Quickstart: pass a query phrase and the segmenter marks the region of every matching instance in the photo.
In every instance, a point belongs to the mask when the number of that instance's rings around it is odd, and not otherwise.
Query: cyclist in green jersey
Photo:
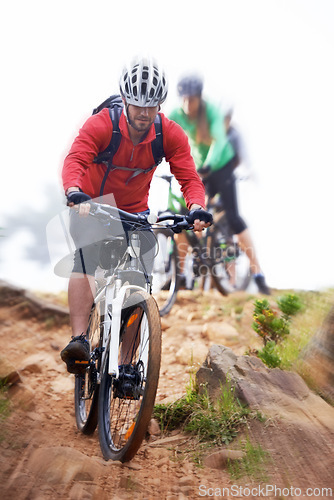
[[[240,246],[247,255],[250,261],[251,272],[260,292],[269,295],[270,291],[267,285],[258,260],[248,227],[243,219],[239,214],[237,201],[236,182],[234,171],[239,163],[239,158],[227,136],[224,125],[224,118],[219,108],[202,98],[203,82],[202,78],[196,75],[190,75],[181,79],[178,84],[178,94],[182,99],[182,105],[170,113],[170,118],[179,124],[188,135],[191,151],[196,165],[197,171],[201,176],[206,188],[206,192],[209,198],[219,194],[223,202],[228,222],[234,234],[237,235]]]

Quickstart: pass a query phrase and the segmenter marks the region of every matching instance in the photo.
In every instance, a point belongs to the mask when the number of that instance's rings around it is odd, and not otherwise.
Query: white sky
[[[60,189],[59,174],[64,156],[79,128],[95,106],[109,95],[118,91],[118,79],[123,63],[138,53],[150,53],[166,68],[171,90],[163,110],[167,113],[178,103],[175,88],[179,75],[189,69],[200,70],[205,76],[207,97],[218,102],[224,99],[234,102],[236,123],[243,132],[256,181],[240,184],[240,211],[249,224],[268,283],[274,287],[316,288],[334,285],[332,258],[334,240],[332,227],[333,201],[333,149],[334,83],[333,60],[334,38],[334,1],[327,0],[243,0],[143,2],[132,0],[122,2],[73,0],[53,2],[15,0],[3,3],[0,9],[1,75],[1,187],[0,214],[19,210],[22,205],[44,208],[46,182],[52,182],[55,190]],[[36,288],[51,286],[65,287],[66,283],[39,276],[38,266],[21,261],[21,240],[17,238],[16,248],[7,248],[3,238],[1,243],[7,250],[0,263],[0,276],[15,283]],[[159,183],[152,194],[153,209],[158,201],[154,193],[162,191]]]

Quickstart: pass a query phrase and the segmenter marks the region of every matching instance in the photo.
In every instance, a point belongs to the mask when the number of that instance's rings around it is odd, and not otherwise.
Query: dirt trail
[[[10,364],[18,371],[22,382],[13,386],[10,394],[14,410],[2,426],[0,437],[0,495],[2,499],[29,500],[64,499],[104,500],[141,499],[192,499],[215,494],[229,498],[237,497],[235,488],[246,487],[259,488],[259,482],[247,477],[238,482],[232,481],[226,469],[199,468],[181,452],[187,448],[187,436],[177,433],[169,437],[170,441],[158,446],[159,441],[145,442],[130,464],[105,462],[102,458],[96,433],[91,437],[82,436],[75,428],[73,400],[74,377],[68,374],[59,357],[59,350],[68,342],[70,331],[65,317],[61,320],[48,311],[45,317],[36,318],[25,297],[7,301],[0,307],[1,349],[0,361]],[[172,400],[183,394],[189,378],[190,362],[199,367],[204,360],[210,345],[218,343],[231,347],[235,353],[242,354],[248,346],[256,347],[257,339],[250,325],[253,303],[244,293],[225,300],[214,292],[208,292],[203,296],[190,292],[181,292],[171,315],[162,321],[163,331],[163,355],[157,401]],[[267,464],[268,484],[281,488],[301,488],[304,493],[307,488],[333,488],[334,495],[332,450],[333,442],[333,427],[326,426],[321,419],[309,423],[301,420],[294,422],[277,417],[268,419],[265,423],[253,420],[248,429],[249,436],[270,453],[271,460]],[[268,491],[268,498],[289,497]],[[320,498],[317,491],[308,498]]]

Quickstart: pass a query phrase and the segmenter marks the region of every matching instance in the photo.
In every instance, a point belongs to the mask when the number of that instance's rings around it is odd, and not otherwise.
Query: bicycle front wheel
[[[99,407],[98,426],[100,445],[104,458],[125,462],[131,460],[139,448],[145,436],[151,417],[158,384],[161,356],[161,331],[159,311],[154,298],[144,291],[139,291],[131,295],[124,304],[122,312],[119,351],[119,375],[117,379],[108,374],[108,368],[109,354],[106,358],[106,365],[102,376],[99,399]]]
[[[172,232],[167,230],[154,230],[158,244],[158,252],[154,260],[152,276],[152,293],[157,302],[161,317],[169,313],[176,300],[178,288],[179,288],[179,277],[177,272],[179,267],[179,261],[176,243]]]
[[[77,427],[83,434],[91,434],[95,431],[97,424],[98,398],[99,388],[97,381],[97,377],[100,361],[100,355],[98,349],[100,346],[100,326],[101,322],[100,311],[100,306],[94,304],[91,311],[86,336],[89,341],[92,353],[89,367],[86,370],[84,375],[76,375],[75,380],[75,414]]]

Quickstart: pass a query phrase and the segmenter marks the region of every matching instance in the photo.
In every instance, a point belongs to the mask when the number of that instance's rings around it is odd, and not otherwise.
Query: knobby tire
[[[90,435],[95,431],[98,419],[98,404],[99,386],[97,383],[97,374],[94,369],[93,364],[98,371],[99,367],[100,359],[96,359],[86,370],[85,375],[75,375],[75,387],[74,391],[76,424],[79,430],[84,434]],[[86,335],[91,347],[91,351],[95,348],[100,346],[101,339],[100,334],[101,323],[100,306],[94,304],[91,311]]]
[[[109,355],[106,356],[106,362],[102,376],[99,398],[98,427],[100,445],[104,458],[125,462],[131,460],[139,448],[145,436],[151,417],[158,385],[161,357],[161,331],[159,310],[153,297],[144,291],[139,291],[132,294],[125,303],[122,311],[119,352],[119,360],[126,360],[126,365],[140,366],[141,380],[138,400],[120,396],[116,390],[119,380],[108,374]]]
[[[162,230],[159,229],[154,231],[158,241],[158,253],[155,257],[153,271],[153,294],[156,298],[161,316],[168,315],[176,300],[179,287],[179,277],[178,273],[179,265],[179,258],[176,243],[174,239],[172,231]]]
[[[218,237],[218,231],[214,230],[210,239],[209,252],[211,263],[210,273],[215,286],[220,293],[225,296],[229,295],[233,291],[229,285],[229,279],[228,264],[219,252],[221,252]],[[249,261],[245,254],[238,245],[235,246],[236,256],[234,260],[236,279],[235,291],[241,291],[246,290],[251,280],[250,265]]]

